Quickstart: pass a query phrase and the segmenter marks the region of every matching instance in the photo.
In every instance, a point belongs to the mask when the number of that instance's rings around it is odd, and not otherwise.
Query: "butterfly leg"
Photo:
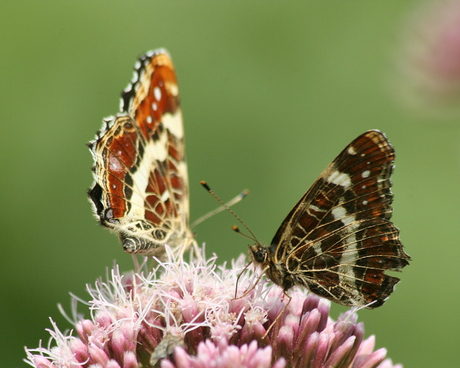
[[[263,336],[262,339],[265,339],[271,330],[277,322],[282,315],[284,314],[292,299],[292,297],[285,292],[283,292],[285,296],[289,299],[287,303],[286,303],[281,311],[277,316],[273,322],[271,324]]]
[[[244,292],[242,296],[237,297],[238,282],[239,282],[240,277],[245,271],[252,263],[253,262],[249,262],[244,268],[238,276],[237,279],[235,291],[235,298],[232,300],[235,300],[243,298],[249,294],[252,290],[254,290],[258,283],[265,273],[265,272],[268,267],[262,270],[262,271],[255,282],[253,284],[249,289]]]

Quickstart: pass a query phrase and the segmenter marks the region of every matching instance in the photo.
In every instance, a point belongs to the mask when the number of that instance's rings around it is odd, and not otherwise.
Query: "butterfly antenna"
[[[259,244],[259,243],[252,232],[245,226],[245,227],[251,234],[251,236],[246,234],[242,232],[241,231],[238,226],[234,225],[233,227],[232,225],[232,230],[246,238],[247,238],[256,243]],[[244,226],[244,223],[243,224]]]
[[[201,181],[200,183],[218,202],[222,205],[223,209],[225,209],[233,215],[244,227],[249,233],[251,236],[245,234],[241,232],[237,226],[233,226],[232,229],[236,232],[248,238],[257,243],[259,243],[255,235],[236,213],[232,210],[231,210],[227,204],[223,202],[221,198],[213,191],[205,181]]]
[[[193,222],[190,228],[194,228],[197,225],[211,217],[225,210],[229,210],[229,207],[234,205],[242,200],[249,194],[249,190],[245,189],[231,200],[225,203],[216,196],[212,191],[210,192],[221,204],[221,206],[220,206],[214,210],[200,217],[200,218]],[[200,183],[204,183],[206,182],[202,182]]]

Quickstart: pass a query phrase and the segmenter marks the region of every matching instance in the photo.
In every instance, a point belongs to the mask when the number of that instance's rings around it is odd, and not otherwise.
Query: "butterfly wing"
[[[393,148],[382,133],[374,130],[366,132],[351,142],[323,172],[307,193],[302,197],[283,222],[272,241],[269,251],[275,265],[283,262],[286,273],[283,287],[286,289],[294,285],[303,285],[313,292],[340,304],[347,305],[363,306],[373,302],[369,308],[380,306],[391,293],[399,279],[385,274],[385,270],[398,270],[407,265],[410,258],[404,251],[399,238],[399,231],[390,221],[392,210],[391,176],[395,156]]]
[[[138,62],[132,83],[122,94],[121,111],[117,116],[106,119],[103,128],[89,146],[95,161],[93,172],[95,182],[89,192],[97,216],[102,224],[119,234],[125,251],[145,255],[162,255],[165,243],[175,249],[188,247],[193,239],[188,226],[189,207],[188,198],[188,180],[184,149],[184,138],[177,80],[171,59],[164,49],[145,54]]]

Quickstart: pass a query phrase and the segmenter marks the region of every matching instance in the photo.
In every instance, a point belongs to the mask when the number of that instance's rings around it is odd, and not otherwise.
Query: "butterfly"
[[[261,268],[271,281],[283,288],[285,292],[294,286],[302,286],[320,296],[342,305],[349,306],[373,308],[381,306],[392,292],[399,278],[385,274],[386,270],[399,271],[409,263],[410,258],[404,251],[399,238],[399,231],[390,220],[392,213],[391,177],[395,157],[394,150],[384,134],[376,130],[369,130],[351,142],[324,171],[294,207],[282,223],[269,246],[265,247],[257,243],[249,246],[249,254],[252,261]]]
[[[134,79],[122,94],[120,111],[117,115],[104,119],[102,128],[88,145],[94,160],[93,172],[94,182],[88,193],[96,216],[101,224],[119,235],[124,250],[129,253],[153,256],[160,256],[164,254],[166,244],[175,251],[182,252],[195,242],[189,227],[189,194],[187,170],[184,151],[184,135],[178,85],[174,67],[167,50],[159,49],[147,53],[139,59],[135,67]]]

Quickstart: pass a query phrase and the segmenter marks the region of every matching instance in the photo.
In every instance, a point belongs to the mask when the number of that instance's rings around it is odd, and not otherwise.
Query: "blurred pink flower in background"
[[[402,93],[403,100],[408,107],[441,117],[460,116],[460,0],[437,0],[424,3],[412,13],[410,18],[406,19],[402,47],[397,56],[397,65],[398,69],[397,86]]]
[[[262,281],[252,288],[256,276],[252,270],[245,272],[239,279],[239,293],[250,292],[238,299],[234,299],[236,281],[246,260],[242,256],[229,267],[216,265],[217,257],[206,260],[204,256],[202,260],[193,260],[189,263],[177,260],[162,262],[150,272],[145,262],[138,272],[121,275],[116,265],[105,281],[98,280],[93,287],[88,286],[91,319],[84,319],[76,313],[75,300],[72,319],[77,336],[61,332],[53,322],[49,346],[27,350],[27,363],[37,368],[52,367],[130,368],[155,366],[165,368],[229,368],[340,367],[381,368],[402,367],[386,359],[386,349],[374,350],[374,336],[364,339],[364,325],[357,322],[357,314],[351,310],[343,314],[335,321],[329,317],[330,301],[294,288],[290,293],[292,300],[280,318],[287,298],[279,287]],[[275,323],[265,339],[263,334]]]

